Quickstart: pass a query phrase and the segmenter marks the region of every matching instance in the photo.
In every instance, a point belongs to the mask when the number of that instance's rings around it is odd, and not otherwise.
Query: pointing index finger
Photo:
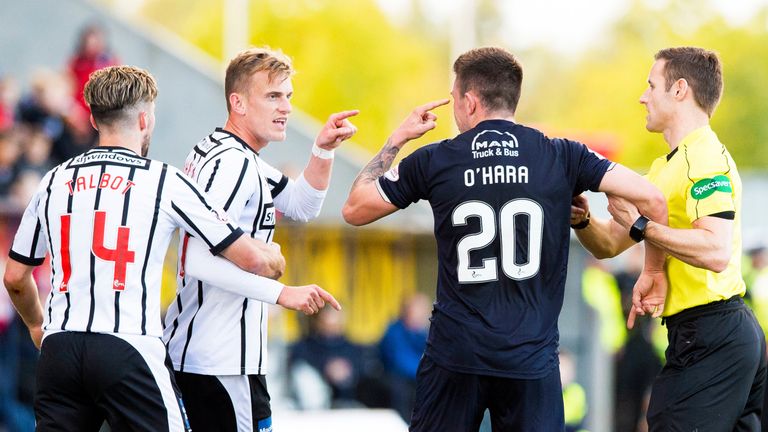
[[[417,111],[421,112],[422,114],[426,112],[441,106],[449,103],[451,99],[440,99],[442,100],[438,100],[430,102],[429,102],[417,108]]]
[[[339,122],[344,120],[350,117],[356,116],[361,111],[357,110],[347,110],[349,111],[344,111],[337,113],[332,114],[331,117],[331,121],[335,123],[335,122]]]
[[[627,320],[627,324],[626,324],[628,329],[633,329],[635,323],[636,317],[636,312],[634,306],[630,308],[629,315]]]
[[[322,288],[318,288],[318,292],[321,298],[325,300],[326,302],[331,304],[333,308],[337,310],[341,310],[341,306],[339,302],[329,293],[323,289]]]

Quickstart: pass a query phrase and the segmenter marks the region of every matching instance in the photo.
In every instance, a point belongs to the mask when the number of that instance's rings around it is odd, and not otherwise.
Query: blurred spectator
[[[560,368],[560,372],[563,395],[565,426],[566,432],[574,432],[581,431],[582,425],[587,413],[587,402],[586,393],[583,387],[575,380],[576,376],[576,368],[574,356],[567,350],[561,349],[559,354]]]
[[[73,83],[73,95],[77,103],[78,115],[85,115],[86,120],[91,112],[90,111],[83,97],[83,89],[91,73],[96,70],[109,66],[116,65],[120,63],[119,59],[111,53],[108,43],[105,29],[98,24],[93,23],[86,26],[81,30],[76,47],[76,49],[68,65],[68,70],[72,77]]]
[[[17,209],[18,213],[21,214],[27,206],[32,198],[43,177],[36,172],[29,170],[20,172],[11,188],[8,201],[9,207],[11,209]]]
[[[654,332],[658,325],[658,320],[644,319],[637,319],[634,329],[630,330],[623,348],[616,355],[615,385],[614,432],[637,432],[639,425],[642,430],[647,428],[645,417],[650,390],[653,380],[660,370],[662,364],[654,346]],[[642,269],[644,261],[644,249],[640,243],[630,250],[625,264],[615,277],[622,294],[623,316],[627,317],[631,306],[632,289]],[[662,343],[667,343],[665,337]]]
[[[10,193],[12,186],[16,180],[18,172],[18,168],[17,163],[21,154],[21,151],[15,133],[11,131],[0,132],[0,196],[6,196]]]
[[[614,354],[623,346],[626,339],[625,319],[622,312],[621,295],[616,278],[607,270],[605,262],[589,257],[587,266],[582,273],[582,295],[585,301],[597,314],[598,319],[599,337],[602,347],[608,354]]]
[[[21,140],[22,154],[19,163],[19,173],[22,174],[27,171],[31,171],[38,174],[42,178],[53,166],[50,161],[50,155],[52,148],[52,143],[50,138],[41,128],[26,128],[25,133],[21,134]]]
[[[37,351],[32,342],[26,327],[17,316],[9,299],[5,288],[0,281],[0,430],[10,432],[26,432],[33,431],[35,426],[32,406],[34,390],[34,372],[37,360]],[[9,247],[5,231],[0,233],[0,247],[5,248]],[[5,272],[5,260],[0,260],[0,272]]]
[[[425,350],[431,309],[431,303],[428,297],[421,293],[417,293],[404,300],[399,318],[389,325],[379,345],[381,357],[390,391],[390,404],[406,422],[410,422],[413,406],[415,393],[416,373],[422,355]]]
[[[55,165],[83,152],[93,146],[94,140],[93,129],[89,123],[84,123],[82,117],[73,110],[75,103],[71,96],[71,84],[65,76],[48,70],[42,70],[35,73],[31,81],[31,91],[21,99],[18,108],[18,119],[21,124],[29,128],[42,131],[52,142],[51,158],[50,163]]]
[[[357,385],[363,374],[363,348],[351,342],[344,335],[344,318],[343,313],[327,306],[315,316],[311,318],[309,335],[297,342],[291,349],[289,361],[289,369],[293,375],[296,370],[301,370],[306,365],[314,369],[331,389],[332,400],[331,407],[345,407],[359,405],[356,401]],[[305,390],[300,383],[295,383],[294,390],[300,392]],[[301,395],[297,395],[297,400],[310,399]]]
[[[15,108],[18,102],[19,93],[16,83],[11,77],[0,75],[0,132],[9,130],[15,124]]]

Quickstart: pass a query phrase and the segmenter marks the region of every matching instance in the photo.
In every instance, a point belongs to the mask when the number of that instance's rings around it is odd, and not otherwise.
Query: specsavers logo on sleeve
[[[718,175],[713,178],[705,178],[698,181],[692,186],[691,191],[692,198],[698,200],[704,199],[710,196],[717,191],[732,193],[731,181],[726,175]]]

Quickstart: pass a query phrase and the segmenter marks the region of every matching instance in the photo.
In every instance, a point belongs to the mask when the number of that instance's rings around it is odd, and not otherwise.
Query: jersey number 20
[[[527,279],[537,274],[540,268],[543,222],[543,211],[539,204],[529,199],[514,199],[504,204],[498,213],[498,232],[495,211],[489,204],[481,201],[467,201],[457,206],[452,213],[452,222],[454,226],[465,226],[469,218],[479,218],[481,231],[462,237],[457,244],[458,265],[457,274],[459,283],[478,283],[498,280],[498,259],[494,257],[484,259],[480,267],[470,267],[470,252],[487,247],[500,235],[501,249],[501,269],[507,277],[514,280]],[[515,219],[516,215],[525,215],[529,218],[528,240],[516,239]],[[519,240],[528,241],[528,261],[521,264],[516,263],[516,245]]]
[[[135,252],[128,249],[130,233],[130,228],[125,226],[118,227],[116,245],[114,249],[107,248],[104,244],[106,216],[106,211],[95,211],[91,250],[95,256],[105,261],[111,261],[115,264],[112,284],[114,290],[122,291],[125,287],[127,263],[133,263],[135,259]],[[71,275],[70,234],[71,214],[63,214],[61,218],[61,242],[62,282],[59,288],[59,292],[67,292],[69,281]]]

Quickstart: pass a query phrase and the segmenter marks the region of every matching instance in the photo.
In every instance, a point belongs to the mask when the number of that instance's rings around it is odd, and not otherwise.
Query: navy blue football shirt
[[[586,190],[596,191],[611,162],[593,153],[583,144],[563,139],[550,139],[537,130],[505,120],[487,120],[454,138],[420,148],[380,178],[377,184],[384,199],[401,208],[422,199],[429,201],[433,211],[438,253],[437,293],[426,353],[439,365],[456,372],[530,379],[546,376],[557,366],[558,338],[557,320],[563,303],[569,244],[569,222],[571,199]]]

